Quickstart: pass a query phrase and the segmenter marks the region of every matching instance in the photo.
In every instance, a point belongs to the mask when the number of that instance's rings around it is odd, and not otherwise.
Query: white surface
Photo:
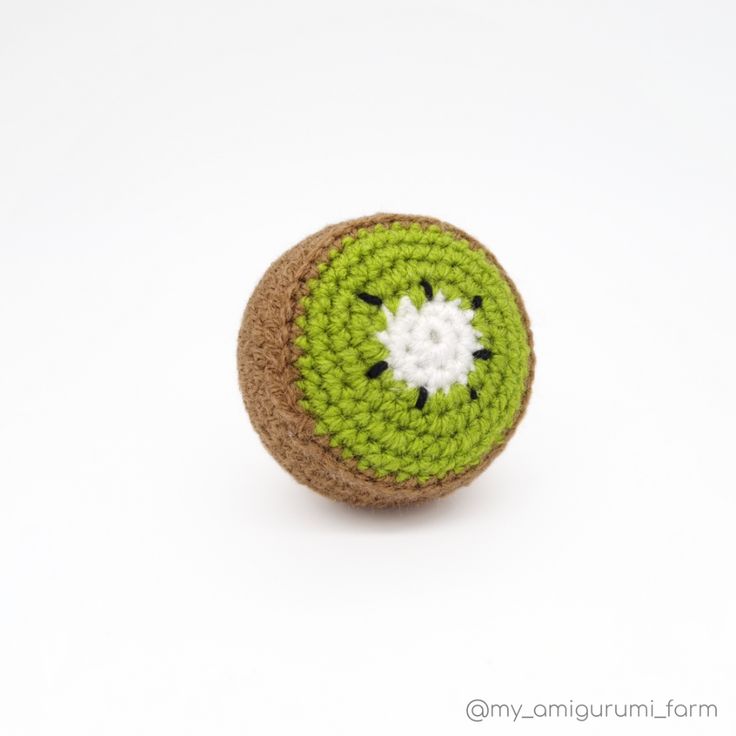
[[[467,384],[467,379],[475,364],[474,352],[482,348],[478,338],[482,334],[471,324],[475,313],[472,309],[462,309],[459,298],[448,302],[440,289],[431,301],[425,301],[418,310],[408,296],[401,296],[395,315],[384,304],[383,309],[386,319],[386,329],[377,334],[377,338],[389,350],[388,363],[395,379],[415,388],[425,387],[429,396],[441,389],[447,394],[456,383]]]
[[[734,5],[727,2],[254,2],[3,2],[0,13],[0,372],[0,734],[320,734],[603,733],[733,734],[736,727],[734,372],[736,131]],[[235,380],[235,339],[243,306],[264,269],[283,249],[327,223],[376,211],[416,212],[444,217],[487,243],[517,282],[533,319],[540,365],[530,411],[506,452],[477,483],[436,504],[404,512],[372,513],[336,505],[296,485],[263,451],[244,414]],[[492,702],[646,702],[650,699],[719,704],[719,719],[709,721],[469,722],[464,707],[473,697]]]

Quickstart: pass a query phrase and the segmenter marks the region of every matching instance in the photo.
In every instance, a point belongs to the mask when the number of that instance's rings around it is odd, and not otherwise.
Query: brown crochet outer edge
[[[237,359],[240,389],[252,424],[265,446],[280,464],[299,482],[326,496],[358,506],[384,507],[411,504],[441,497],[470,482],[482,472],[503,449],[514,432],[528,405],[535,366],[533,339],[528,316],[518,290],[492,254],[480,243],[460,229],[431,217],[381,213],[331,225],[308,237],[286,252],[270,266],[252,294],[244,313],[238,337]],[[316,436],[314,419],[299,405],[301,393],[296,383],[299,376],[295,363],[301,351],[293,344],[298,331],[294,320],[303,310],[301,301],[308,289],[308,280],[318,276],[317,265],[327,261],[330,250],[342,248],[342,239],[364,228],[397,222],[404,224],[435,225],[468,242],[471,248],[483,251],[509,284],[523,318],[530,346],[529,369],[520,408],[502,443],[494,447],[479,464],[459,474],[452,473],[422,484],[410,480],[399,483],[389,476],[380,478],[358,468],[355,460],[342,458],[339,448],[330,447],[329,438]]]

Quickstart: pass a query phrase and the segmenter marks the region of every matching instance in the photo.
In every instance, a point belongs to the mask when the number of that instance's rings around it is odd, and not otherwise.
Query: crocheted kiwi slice
[[[470,482],[501,451],[524,412],[533,375],[534,358],[528,322],[520,296],[492,255],[475,239],[450,225],[428,217],[381,214],[335,224],[313,234],[285,253],[263,275],[247,305],[238,339],[239,384],[253,425],[269,451],[297,480],[328,496],[357,505],[392,506],[434,499]]]
[[[317,268],[317,276],[308,280],[299,306],[294,343],[300,352],[296,361],[301,408],[314,420],[314,431],[360,473],[393,483],[423,485],[458,476],[480,465],[506,438],[519,416],[528,390],[532,361],[531,341],[525,314],[512,284],[487,252],[458,233],[433,223],[399,220],[360,228],[338,240]]]

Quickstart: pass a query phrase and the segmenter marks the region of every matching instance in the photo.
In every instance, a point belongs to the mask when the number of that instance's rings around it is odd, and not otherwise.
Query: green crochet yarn
[[[397,481],[412,479],[421,483],[453,473],[460,473],[480,463],[493,448],[502,443],[521,406],[529,370],[530,344],[523,317],[508,282],[482,251],[471,248],[467,242],[438,227],[393,223],[388,227],[379,225],[344,239],[319,268],[320,276],[310,281],[297,324],[300,333],[295,342],[302,352],[297,361],[303,408],[314,418],[317,435],[326,435],[344,458],[354,458],[359,468],[378,477],[392,476]],[[432,290],[450,300],[459,299],[462,310],[474,310],[472,324],[485,351],[467,376],[467,385],[455,382],[447,393],[439,390],[420,400],[417,389],[394,377],[392,369],[384,364],[390,353],[376,335],[388,328],[384,307],[395,314],[402,296],[407,296],[418,310],[432,295]],[[371,295],[374,304],[359,295]]]

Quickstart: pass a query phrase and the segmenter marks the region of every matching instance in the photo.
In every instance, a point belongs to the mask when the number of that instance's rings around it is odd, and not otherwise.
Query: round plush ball
[[[428,217],[382,214],[332,225],[306,238],[271,265],[248,302],[238,339],[239,384],[252,422],[269,452],[299,481],[328,496],[360,506],[396,506],[440,497],[475,478],[502,450],[525,411],[533,375],[534,358],[529,321],[517,289],[490,252],[473,238],[452,226]]]

